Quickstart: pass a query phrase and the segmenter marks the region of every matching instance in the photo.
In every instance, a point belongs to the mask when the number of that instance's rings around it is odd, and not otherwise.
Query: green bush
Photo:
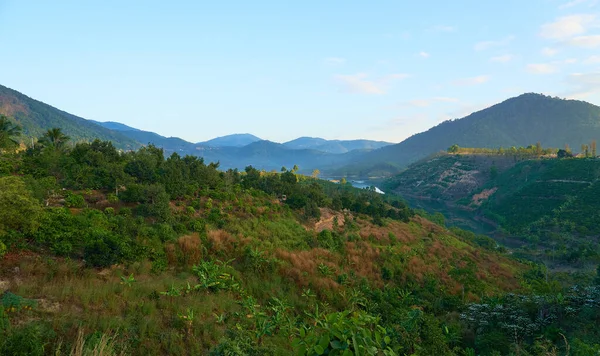
[[[66,207],[75,208],[83,208],[86,204],[86,202],[82,194],[68,194],[65,198],[65,205]]]

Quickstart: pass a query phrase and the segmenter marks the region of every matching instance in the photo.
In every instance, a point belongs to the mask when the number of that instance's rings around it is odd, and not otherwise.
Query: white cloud
[[[335,65],[345,64],[346,60],[345,58],[337,57],[329,57],[324,59],[325,63]]]
[[[376,82],[367,80],[367,74],[363,73],[359,73],[354,75],[339,75],[335,77],[343,86],[345,90],[352,93],[373,94],[384,94],[385,90],[378,84]]]
[[[430,54],[428,52],[422,51],[419,53],[419,57],[420,56],[424,58],[429,58],[430,56]]]
[[[592,7],[596,5],[597,1],[598,0],[573,0],[559,6],[559,10],[560,8],[562,10],[587,3],[588,7]]]
[[[435,26],[430,29],[431,31],[440,32],[454,32],[457,30],[455,26],[441,25],[437,25],[439,26]]]
[[[593,55],[587,58],[582,62],[585,64],[596,64],[600,63],[600,55]]]
[[[435,97],[434,100],[441,102],[458,102],[459,100],[458,98],[448,97]]]
[[[574,64],[578,62],[579,61],[575,58],[568,58],[570,59],[566,59],[561,63],[568,64]]]
[[[558,18],[556,21],[542,25],[540,31],[540,36],[548,39],[559,40],[565,40],[577,35],[581,35],[587,31],[589,27],[593,26],[595,22],[596,16],[588,14],[581,14],[577,15],[571,15]]]
[[[419,107],[427,107],[431,105],[431,100],[423,99],[414,99],[409,101],[408,100],[408,104],[412,106]]]
[[[408,105],[418,107],[427,107],[436,103],[455,103],[459,101],[459,99],[458,98],[448,97],[433,97],[435,98],[425,99],[414,99],[407,102]]]
[[[463,86],[469,86],[482,84],[487,82],[490,80],[490,76],[486,75],[482,75],[478,76],[459,79],[453,82],[454,85]]]
[[[386,89],[391,83],[391,82],[408,78],[410,75],[402,73],[392,74],[375,79],[370,79],[366,73],[358,73],[353,75],[338,75],[334,77],[342,86],[344,90],[351,93],[370,94],[380,95],[386,93]]]
[[[600,72],[595,72],[591,73],[573,73],[567,77],[566,82],[572,86],[573,90],[565,96],[568,98],[577,99],[582,99],[588,96],[595,94],[600,93]]]
[[[586,36],[580,36],[574,37],[566,41],[567,44],[578,47],[589,48],[595,48],[600,46],[600,35],[590,35]]]
[[[513,41],[515,37],[513,36],[508,36],[504,38],[499,40],[497,40],[483,41],[479,42],[474,45],[474,50],[477,51],[481,51],[496,47],[500,47],[505,46],[509,44]]]
[[[405,73],[395,73],[397,74],[392,74],[388,75],[383,78],[384,81],[399,80],[405,79],[409,77],[410,77],[410,75]]]
[[[545,56],[551,57],[555,55],[559,52],[558,50],[554,48],[547,47],[542,49],[541,53]]]
[[[506,63],[514,59],[514,56],[509,54],[505,54],[505,55],[498,56],[490,58],[490,61],[493,62]]]
[[[550,74],[554,73],[558,71],[558,67],[554,64],[550,63],[539,63],[535,64],[528,64],[527,66],[527,70],[529,73],[536,74]]]

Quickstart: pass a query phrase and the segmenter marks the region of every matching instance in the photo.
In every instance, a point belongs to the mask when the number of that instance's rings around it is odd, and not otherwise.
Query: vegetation
[[[588,145],[588,151],[591,156],[591,143],[600,137],[600,107],[582,101],[562,99],[531,93],[512,98],[483,110],[471,114],[463,118],[446,121],[422,133],[416,134],[398,144],[389,146],[366,154],[353,163],[353,168],[346,171],[350,174],[360,171],[369,172],[370,168],[386,164],[402,168],[438,152],[443,151],[455,144],[461,147],[475,147],[491,149],[517,147],[525,147],[531,143],[540,142],[547,147],[563,147],[567,145],[573,148],[573,152],[578,151],[582,144]]]
[[[505,353],[540,354],[553,349],[582,354],[597,350],[598,296],[591,277],[580,287],[559,284],[538,264],[516,261],[489,240],[458,229],[449,230],[415,213],[400,199],[300,175],[297,167],[277,173],[261,171],[249,166],[243,171],[218,171],[218,164],[208,164],[196,157],[173,154],[165,159],[163,151],[151,145],[132,152],[121,153],[110,142],[56,144],[68,140],[60,131],[50,130],[46,143],[18,152],[4,152],[0,157],[0,239],[4,256],[0,264],[0,285],[3,289],[0,307],[0,354],[210,354],[214,355],[283,354],[457,355]],[[529,317],[536,326],[515,332],[510,323],[516,320],[520,328]],[[498,307],[512,312],[499,315],[493,314]],[[443,218],[437,215],[430,218],[443,225]],[[544,321],[532,318],[541,311]]]

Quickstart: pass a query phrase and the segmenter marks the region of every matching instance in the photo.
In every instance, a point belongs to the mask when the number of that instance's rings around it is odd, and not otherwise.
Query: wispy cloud
[[[497,56],[490,58],[491,63],[492,62],[505,63],[509,62],[514,59],[514,56],[509,54],[504,54],[506,55]]]
[[[589,35],[585,36],[578,36],[567,40],[566,43],[572,46],[592,49],[600,46],[600,35]]]
[[[541,53],[545,56],[551,57],[555,55],[559,52],[557,49],[548,47],[546,47],[541,50]]]
[[[573,87],[573,90],[566,95],[567,98],[578,99],[582,99],[591,95],[600,93],[600,72],[595,72],[591,73],[575,73],[571,74],[566,78],[566,82]]]
[[[540,29],[540,36],[544,38],[560,41],[570,39],[571,37],[584,34],[590,27],[594,25],[596,19],[596,15],[586,14],[580,14],[578,15],[571,15],[558,18],[553,22],[542,25]]]
[[[459,86],[469,86],[483,84],[487,82],[491,79],[491,77],[487,75],[481,75],[473,77],[459,79],[454,81],[453,84]]]
[[[558,71],[558,67],[554,64],[550,63],[536,63],[534,64],[528,64],[527,67],[527,71],[532,74],[552,74],[557,72]]]
[[[454,32],[458,29],[454,26],[442,25],[438,25],[431,28],[430,27],[430,31],[439,32]]]
[[[395,80],[402,80],[410,77],[410,75],[405,73],[394,73],[396,74],[391,74],[383,77],[382,80],[383,82],[387,82]]]
[[[422,52],[419,52],[419,56],[423,58],[428,58],[430,57],[430,53],[424,51],[420,51]]]
[[[459,98],[447,97],[433,97],[435,98],[425,99],[414,99],[407,102],[408,105],[418,107],[427,107],[432,105],[436,103],[454,103],[459,102]]]
[[[593,7],[597,4],[598,0],[573,0],[559,6],[558,8],[562,10],[574,7],[579,5],[586,4],[589,6],[587,7]]]
[[[515,38],[516,37],[511,35],[499,40],[495,40],[483,41],[479,42],[474,45],[474,50],[477,51],[483,51],[491,48],[502,47],[507,45],[511,43]]]
[[[337,57],[327,57],[329,58],[325,58],[324,61],[327,64],[336,65],[340,65],[346,63],[346,59],[345,58]]]
[[[388,87],[392,82],[408,78],[410,75],[402,73],[396,73],[373,79],[369,78],[369,75],[365,73],[358,73],[351,75],[338,75],[334,77],[342,87],[343,90],[347,92],[353,93],[381,95],[386,93]]]
[[[600,55],[593,55],[587,58],[582,62],[585,64],[596,64],[600,63]]]

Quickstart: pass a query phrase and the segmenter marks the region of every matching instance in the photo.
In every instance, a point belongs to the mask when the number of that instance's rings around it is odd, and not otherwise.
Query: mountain
[[[140,130],[121,123],[111,121],[103,122],[92,120],[88,120],[94,123],[114,131],[123,131],[127,132],[128,131],[142,131]]]
[[[233,134],[215,138],[207,141],[198,143],[198,145],[208,146],[213,147],[242,147],[261,140],[263,140],[251,134]]]
[[[23,133],[26,138],[35,138],[39,137],[47,130],[51,128],[57,127],[62,129],[64,133],[71,137],[73,142],[88,141],[96,139],[112,141],[115,146],[122,149],[134,149],[141,146],[137,141],[126,136],[120,133],[101,126],[93,122],[68,113],[41,102],[28,97],[12,89],[0,85],[0,113],[15,119],[17,123],[23,128]]]
[[[301,137],[291,141],[285,142],[284,145],[289,148],[296,149],[312,149],[330,153],[344,153],[355,150],[373,150],[393,144],[388,142],[368,140],[361,139],[357,140],[328,140],[320,138],[306,137]]]
[[[562,99],[531,93],[512,98],[488,108],[471,114],[461,119],[446,121],[422,133],[414,135],[398,144],[384,147],[368,154],[350,170],[368,170],[372,165],[386,163],[402,168],[433,153],[445,150],[455,144],[464,147],[485,147],[490,148],[527,146],[539,142],[546,147],[563,147],[566,143],[576,151],[583,144],[587,144],[596,139],[600,139],[600,107],[582,101]]]
[[[401,173],[380,185],[385,191],[400,194],[411,206],[425,209],[430,213],[443,213],[450,225],[455,225],[480,233],[492,234],[499,241],[505,244],[509,242],[515,248],[518,255],[535,261],[544,260],[548,267],[577,269],[594,267],[600,257],[599,239],[600,199],[600,159],[583,158],[521,157],[508,154],[452,154],[445,153],[414,163]]]
[[[261,140],[242,147],[220,147],[196,146],[193,154],[202,157],[208,162],[220,162],[220,167],[224,169],[233,168],[244,169],[246,166],[251,165],[256,168],[267,170],[275,170],[279,171],[282,167],[291,168],[295,165],[300,166],[300,172],[310,174],[314,168],[322,170],[335,165],[343,165],[353,161],[365,153],[360,151],[355,151],[344,154],[338,154],[328,153],[312,149],[291,149],[282,144],[265,140]]]
[[[403,201],[362,189],[295,175],[291,172],[272,174],[249,170],[248,174],[219,172],[215,167],[193,159],[168,159],[140,151],[121,156],[112,148],[63,151],[64,165],[51,165],[55,156],[39,152],[3,157],[0,185],[0,355],[33,355],[56,354],[65,349],[108,348],[96,354],[115,355],[114,350],[132,355],[312,355],[321,353],[326,340],[329,355],[342,354],[338,349],[360,344],[364,355],[397,355],[393,350],[419,349],[419,355],[466,355],[452,351],[475,346],[469,337],[480,325],[460,324],[459,313],[474,309],[470,303],[486,303],[488,297],[500,298],[506,293],[519,293],[544,277],[532,267],[511,258],[488,239],[475,239],[466,232],[443,227],[415,214]],[[536,304],[527,304],[530,315],[517,309],[520,323],[536,331],[539,312]],[[545,302],[547,320],[538,321],[557,330],[568,330],[551,312],[562,315],[566,313]],[[593,312],[587,312],[577,325],[584,335],[596,324]],[[512,340],[514,329],[501,334],[491,326],[492,340]],[[571,294],[561,294],[560,305],[573,313]],[[272,143],[262,142],[250,145],[254,153],[270,147]],[[318,352],[303,352],[303,344],[319,346]],[[36,176],[21,177],[22,172],[36,172]],[[509,354],[506,345],[499,354]]]

